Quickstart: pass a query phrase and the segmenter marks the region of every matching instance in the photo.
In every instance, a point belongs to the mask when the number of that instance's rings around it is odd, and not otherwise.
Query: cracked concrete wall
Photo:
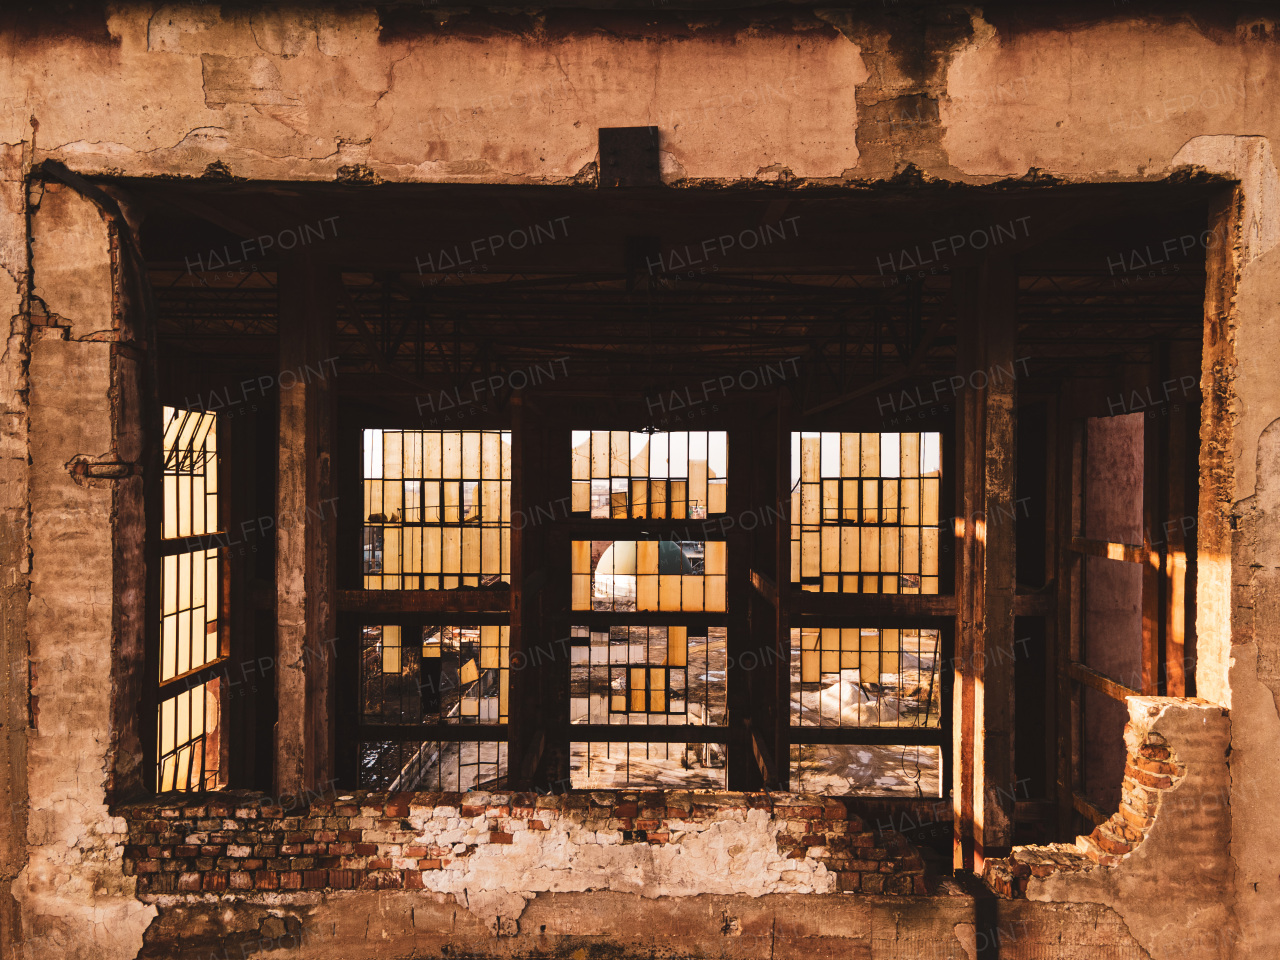
[[[1201,536],[1212,545],[1200,562],[1203,593],[1210,593],[1198,612],[1198,691],[1232,708],[1232,737],[1230,808],[1235,923],[1240,935],[1234,958],[1270,957],[1280,952],[1280,932],[1274,921],[1280,901],[1280,828],[1274,787],[1280,767],[1280,623],[1275,616],[1280,530],[1277,520],[1277,422],[1280,417],[1280,394],[1275,375],[1276,358],[1280,356],[1280,325],[1273,307],[1280,295],[1280,183],[1269,140],[1261,137],[1202,137],[1187,143],[1179,158],[1241,181],[1232,206],[1222,214],[1233,243],[1223,245],[1224,263],[1211,267],[1207,304],[1206,356],[1216,361],[1204,375],[1216,421],[1201,429],[1211,469],[1201,504]]]
[[[1095,902],[1113,907],[1134,937],[1153,960],[1228,960],[1234,947],[1242,943],[1232,915],[1230,900],[1224,894],[1231,886],[1231,822],[1226,813],[1232,797],[1228,761],[1231,725],[1223,708],[1203,701],[1150,697],[1130,697],[1126,739],[1133,763],[1138,747],[1146,742],[1167,743],[1173,764],[1186,772],[1159,795],[1146,835],[1132,844],[1130,852],[1100,859],[1118,861],[1113,865],[1099,865],[1081,856],[1075,868],[1028,879],[1027,900],[1044,902]],[[1082,852],[1090,847],[1089,837],[1077,842]],[[1130,767],[1127,776],[1142,777]]]
[[[157,8],[122,5],[114,10],[100,35],[54,41],[33,59],[13,35],[0,37],[0,88],[11,92],[0,120],[0,140],[35,140],[39,156],[63,157],[73,168],[145,175],[201,174],[210,163],[221,162],[237,177],[332,179],[344,168],[361,167],[384,179],[501,182],[567,182],[595,160],[597,127],[654,124],[663,127],[664,166],[670,177],[754,177],[783,161],[796,176],[829,176],[856,165],[856,105],[848,92],[866,75],[857,49],[816,20],[794,33],[763,29],[726,37],[723,30],[689,27],[665,38],[625,40],[602,30],[544,30],[534,18],[524,30],[382,30],[374,10],[324,14],[303,8],[249,11],[171,3]],[[87,108],[80,87],[86,74],[99,79]],[[742,131],[726,141],[726,124]]]
[[[69,467],[80,458],[118,460],[122,445],[114,419],[128,365],[119,362],[109,228],[95,206],[61,185],[48,185],[31,218],[33,284],[53,312],[30,332],[30,595],[28,611],[31,713],[26,773],[30,802],[26,841],[28,862],[11,887],[21,909],[23,955],[29,959],[64,957],[98,960],[135,957],[155,908],[137,902],[134,881],[122,868],[126,821],[109,815],[107,797],[113,729],[111,669],[117,643],[116,538],[137,539],[137,531],[117,528],[124,508],[116,481],[77,477]]]
[[[1,145],[0,150],[0,317],[8,317],[0,365],[0,612],[0,946],[18,941],[18,909],[9,886],[25,863],[27,821],[26,742],[28,723],[28,683],[26,617],[28,598],[28,454],[27,365],[28,323],[24,308],[28,282],[28,266],[24,155],[22,146]]]
[[[755,897],[709,894],[693,898],[651,898],[619,891],[543,893],[529,901],[518,921],[495,937],[486,922],[445,895],[403,892],[271,895],[239,900],[156,898],[160,914],[149,931],[142,957],[202,960],[258,951],[281,960],[384,960],[391,957],[474,956],[480,943],[483,955],[496,958],[666,957],[675,960],[842,960],[850,957],[871,960],[976,960],[998,948],[1003,958],[1067,960],[1146,960],[1147,956],[1112,910],[1094,903],[1048,905],[1023,901],[1000,901],[990,922],[977,922],[977,900],[962,887],[948,881],[938,897],[908,900],[874,897],[810,897],[794,893]]]
[[[832,12],[658,14],[638,20],[558,11],[496,19],[457,13],[381,19],[375,9],[221,8],[203,5],[119,3],[102,19],[34,43],[15,31],[0,36],[0,142],[32,142],[35,160],[53,156],[84,172],[199,176],[214,162],[241,178],[324,179],[346,176],[417,181],[569,183],[596,159],[596,127],[643,124],[661,127],[666,179],[868,179],[892,176],[912,163],[931,176],[973,181],[1022,176],[1033,168],[1068,179],[1132,179],[1166,175],[1183,143],[1202,135],[1275,135],[1280,128],[1280,60],[1271,23],[1245,12],[1202,17],[1172,12],[1148,20],[1120,12],[1079,23],[958,7],[860,15]]]

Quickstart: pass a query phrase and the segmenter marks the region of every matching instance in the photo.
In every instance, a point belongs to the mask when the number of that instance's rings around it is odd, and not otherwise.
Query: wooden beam
[[[1164,519],[1163,490],[1167,465],[1162,443],[1165,424],[1143,417],[1142,527],[1145,551],[1150,561],[1143,565],[1141,583],[1141,691],[1147,695],[1159,695],[1161,691],[1161,663],[1163,656],[1164,611],[1162,601],[1162,573],[1164,545],[1163,538],[1157,532]],[[1155,375],[1157,371],[1151,368],[1149,376]]]
[[[1164,695],[1180,697],[1186,695],[1186,649],[1188,614],[1193,607],[1193,601],[1188,592],[1188,533],[1194,529],[1194,512],[1189,505],[1194,502],[1194,486],[1188,483],[1188,467],[1193,461],[1195,439],[1188,429],[1194,420],[1190,413],[1196,408],[1196,395],[1184,389],[1180,396],[1175,395],[1165,426],[1166,473],[1164,480],[1164,523],[1159,537],[1164,543],[1164,602],[1162,614],[1165,619],[1164,644]],[[1164,382],[1175,380],[1181,385],[1190,370],[1199,370],[1199,350],[1170,347],[1165,351]]]
[[[1016,456],[1015,365],[1017,269],[1007,256],[990,256],[958,281],[959,333],[957,371],[967,382],[958,408],[962,448],[961,516],[965,524],[959,585],[957,672],[960,708],[954,730],[960,770],[956,852],[960,865],[981,873],[986,858],[1006,855],[1013,839],[1015,606],[1016,602],[1015,523],[996,522],[1015,500]],[[965,848],[965,838],[972,831],[972,857]],[[976,371],[984,372],[981,385],[975,383]]]
[[[385,613],[505,613],[511,608],[513,592],[507,584],[473,589],[430,590],[338,590],[337,595],[338,608],[342,612],[374,614]]]
[[[1057,803],[1056,833],[1059,840],[1068,839],[1073,815],[1074,768],[1073,763],[1074,724],[1073,717],[1074,690],[1068,674],[1069,663],[1079,655],[1078,631],[1083,555],[1069,549],[1070,540],[1082,529],[1081,504],[1083,476],[1083,428],[1081,422],[1073,418],[1074,408],[1069,389],[1057,407],[1057,447],[1058,467],[1055,473],[1057,492],[1057,521],[1054,539],[1057,598],[1053,656],[1055,691],[1054,729],[1056,744],[1055,796]]]
[[[797,590],[793,592],[793,612],[802,615],[817,615],[825,617],[871,618],[894,617],[921,618],[951,618],[957,614],[957,597],[947,595],[915,594],[856,594]]]
[[[526,682],[528,678],[511,671],[509,675],[508,718],[508,776],[516,788],[525,789],[534,786],[545,747],[545,736],[536,751],[529,718],[536,714],[539,690]],[[509,656],[527,662],[527,648],[533,645],[537,624],[535,609],[523,587],[531,568],[530,560],[531,536],[527,523],[513,524],[510,539],[510,573],[513,586],[507,591],[506,605],[510,611]],[[530,444],[528,425],[522,398],[514,397],[511,404],[512,432],[510,509],[512,517],[525,517],[530,504],[530,492],[527,488],[528,470],[526,461]]]
[[[416,742],[434,740],[449,742],[489,742],[506,739],[508,728],[506,724],[493,724],[426,723],[420,724],[358,724],[357,735],[360,740],[396,740],[404,742]]]
[[[982,654],[979,662],[983,677],[975,698],[975,746],[981,748],[981,761],[975,754],[975,811],[980,824],[974,868],[981,872],[984,857],[1006,855],[1013,841],[1015,767],[1014,762],[1016,539],[1014,522],[990,522],[1014,503],[1016,480],[1016,377],[994,375],[994,370],[1013,370],[1016,359],[1016,303],[1019,276],[1011,259],[991,257],[979,269],[979,305],[988,385],[985,390],[984,514],[986,539],[983,572],[983,629],[979,632]]]
[[[730,674],[727,679],[727,715],[731,733],[727,746],[727,788],[731,790],[757,790],[772,782],[760,763],[750,719],[751,705],[746,664],[756,661],[758,654],[753,648],[749,612],[754,580],[750,566],[751,533],[735,524],[726,531],[726,575],[727,651]],[[746,404],[737,404],[732,411],[731,426],[727,434],[728,471],[727,512],[730,517],[744,516],[751,511],[753,502],[751,461],[754,455],[753,436],[758,427]]]
[[[1033,593],[1017,594],[1014,599],[1014,608],[1015,616],[1044,617],[1052,618],[1056,610],[1057,602],[1056,592],[1051,589],[1045,592],[1038,591]]]
[[[1104,824],[1110,816],[1084,797],[1078,794],[1073,794],[1072,801],[1074,810],[1084,816],[1096,825]]]
[[[958,872],[974,868],[974,754],[975,636],[979,625],[977,572],[982,561],[981,544],[974,535],[974,519],[980,510],[983,410],[975,391],[963,388],[956,397],[956,482],[955,579],[956,612],[952,739],[953,868]],[[971,269],[954,276],[953,285],[957,316],[956,368],[967,384],[971,371],[979,364],[976,277]]]
[[[1069,549],[1079,554],[1124,562],[1149,564],[1155,567],[1159,567],[1159,557],[1147,546],[1138,545],[1073,536],[1069,544]]]
[[[790,789],[790,722],[791,606],[794,593],[791,583],[791,414],[790,393],[785,389],[779,389],[777,396],[775,435],[775,493],[778,504],[784,506],[775,524],[774,541],[776,602],[774,606],[774,671],[773,702],[775,706],[775,722],[772,734],[772,750],[777,779],[771,786],[784,790]]]
[[[1067,673],[1071,678],[1104,694],[1116,700],[1124,702],[1126,697],[1142,695],[1141,691],[1135,690],[1116,681],[1080,662],[1073,661],[1068,664]]]
[[[279,422],[276,531],[277,635],[276,662],[277,719],[275,745],[275,789],[278,794],[313,790],[332,779],[334,743],[331,639],[336,636],[336,567],[331,552],[336,539],[336,514],[324,505],[332,503],[332,451],[336,395],[328,377],[305,375],[307,369],[321,369],[334,352],[336,277],[321,271],[305,257],[282,260],[278,276],[280,373],[290,373],[291,387],[278,389]]]

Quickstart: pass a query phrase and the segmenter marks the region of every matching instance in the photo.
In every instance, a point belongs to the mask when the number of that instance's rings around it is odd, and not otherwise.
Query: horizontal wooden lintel
[[[508,612],[510,608],[510,587],[505,584],[494,587],[441,590],[338,590],[338,610],[345,613],[453,613],[476,612]]]

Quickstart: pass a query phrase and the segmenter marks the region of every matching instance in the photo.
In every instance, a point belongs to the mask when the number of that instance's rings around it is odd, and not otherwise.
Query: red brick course
[[[1142,842],[1154,819],[1162,793],[1176,785],[1186,773],[1185,767],[1174,759],[1168,746],[1159,734],[1151,732],[1128,755],[1122,789],[1122,799],[1118,811],[1086,836],[1078,837],[1075,845],[1055,844],[1040,846],[1016,847],[1009,858],[986,860],[983,879],[1000,896],[1006,898],[1025,898],[1029,880],[1033,877],[1042,878],[1061,871],[1076,871],[1118,864]]]
[[[205,797],[128,805],[117,811],[130,825],[124,855],[126,872],[137,877],[139,894],[200,894],[264,891],[424,889],[424,871],[437,871],[474,854],[477,844],[440,845],[423,838],[422,822],[437,817],[471,819],[480,834],[477,842],[509,847],[540,838],[564,818],[622,832],[622,842],[663,846],[689,822],[707,822],[762,809],[778,826],[777,846],[781,856],[819,861],[837,876],[837,890],[874,895],[922,895],[929,891],[923,860],[903,837],[891,831],[873,831],[842,802],[828,798],[771,794],[628,792],[599,792],[546,796],[527,794],[358,793],[345,800],[318,799],[305,806],[265,803],[240,795],[228,800]],[[1152,756],[1137,773],[1160,776],[1164,758]]]

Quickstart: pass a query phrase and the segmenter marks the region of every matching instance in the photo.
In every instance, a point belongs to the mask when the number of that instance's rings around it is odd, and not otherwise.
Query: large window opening
[[[161,608],[155,789],[159,791],[203,791],[222,785],[222,692],[218,669],[225,660],[227,639],[220,625],[223,607],[224,559],[219,543],[223,531],[219,503],[219,469],[216,414],[163,407],[163,467],[160,592]]]
[[[1202,248],[1159,271],[1131,271],[1131,252],[1202,232],[1210,186],[1183,184],[774,192],[302,185],[288,195],[252,184],[120,182],[148,213],[143,234],[157,300],[167,485],[152,508],[156,590],[143,717],[155,790],[277,786],[292,742],[307,755],[300,782],[401,790],[547,790],[643,787],[804,790],[912,811],[912,823],[948,821],[943,851],[1071,838],[1113,807],[1121,773],[1117,744],[1125,695],[1194,693]],[[561,223],[553,240],[495,254],[483,270],[439,273],[427,251],[466,249],[471,237],[514,229],[525,221]],[[285,258],[196,271],[201,254],[323,219],[338,231]],[[745,234],[769,240],[692,260],[705,239]],[[923,258],[939,236],[986,237],[985,247]],[[280,647],[288,630],[306,638],[300,685]],[[783,218],[795,226],[782,240],[760,228]]]

